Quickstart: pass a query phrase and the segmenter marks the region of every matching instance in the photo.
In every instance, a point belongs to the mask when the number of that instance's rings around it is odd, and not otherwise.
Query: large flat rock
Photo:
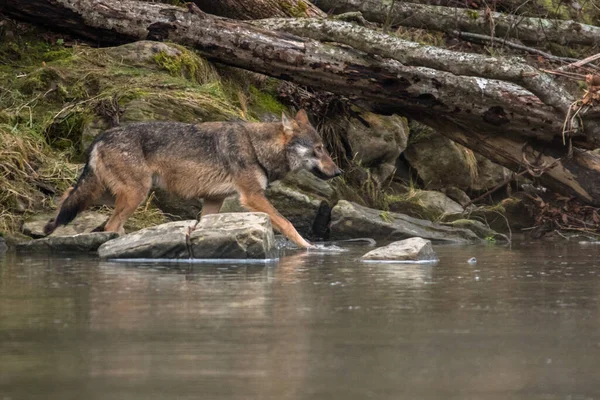
[[[32,252],[36,251],[57,252],[92,252],[97,250],[101,245],[110,240],[116,238],[119,234],[112,232],[95,232],[64,236],[50,236],[40,239],[32,240],[20,243],[16,245],[16,250],[20,252]]]
[[[451,227],[407,216],[403,214],[372,209],[341,199],[332,210],[330,240],[349,239],[359,237],[369,237],[377,239],[405,239],[413,237],[419,237],[442,243],[476,243],[482,241],[475,233],[468,229]]]
[[[242,259],[246,258],[259,259],[272,258],[274,250],[275,242],[271,221],[267,214],[261,213],[224,213],[204,216],[200,221],[196,229],[190,234],[190,249],[192,258],[221,258]]]
[[[167,223],[138,231],[107,242],[97,250],[101,258],[157,258],[180,259],[265,259],[273,256],[274,246],[274,235],[269,217],[263,213],[225,213],[204,216],[199,222],[195,220],[178,221]]]
[[[189,258],[189,253],[186,238],[197,222],[196,220],[186,220],[184,221],[175,221],[143,229],[117,238],[105,243],[98,249],[98,253],[101,258]]]

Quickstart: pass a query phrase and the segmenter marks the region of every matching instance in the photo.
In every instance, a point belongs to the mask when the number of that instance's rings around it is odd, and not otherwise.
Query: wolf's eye
[[[315,151],[318,152],[322,152],[323,150],[323,146],[321,145],[319,145],[315,147]]]

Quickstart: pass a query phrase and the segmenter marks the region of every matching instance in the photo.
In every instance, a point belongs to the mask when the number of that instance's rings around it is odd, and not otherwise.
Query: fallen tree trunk
[[[541,177],[543,183],[556,191],[576,196],[590,203],[600,205],[600,157],[576,150],[572,158],[565,158],[566,148],[553,145],[562,127],[562,119],[553,107],[547,105],[530,92],[512,83],[478,77],[458,75],[425,67],[405,65],[396,60],[368,54],[349,48],[264,29],[243,22],[211,17],[176,7],[125,0],[24,0],[15,5],[9,0],[0,0],[0,10],[5,13],[32,21],[40,22],[102,42],[109,42],[146,39],[171,40],[197,49],[209,59],[344,95],[380,113],[397,112],[436,127],[443,134],[488,157],[495,162],[515,170],[525,167],[521,150],[529,139],[540,154],[545,146],[551,150],[544,165],[551,166]],[[596,147],[600,133],[586,124],[586,131],[576,136],[581,146]]]
[[[212,14],[240,20],[246,20],[276,17],[306,17],[323,18],[327,15],[317,7],[308,1],[298,0],[221,0],[217,1],[211,0],[193,0],[203,11]]]
[[[570,20],[565,20],[525,17],[518,15],[495,12],[487,13],[475,10],[410,3],[392,0],[316,0],[312,2],[325,11],[331,11],[335,14],[356,11],[360,11],[367,20],[389,25],[419,28],[439,31],[451,34],[456,31],[462,31],[490,35],[500,38],[514,38],[527,42],[537,43],[547,41],[563,44],[600,45],[600,27],[585,24]]]

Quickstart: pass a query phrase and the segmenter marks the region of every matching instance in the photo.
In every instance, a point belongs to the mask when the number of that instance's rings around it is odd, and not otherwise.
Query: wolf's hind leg
[[[210,199],[205,198],[203,202],[203,204],[201,212],[201,217],[211,214],[217,214],[221,208],[222,204],[223,204],[224,200],[223,198],[219,199],[212,198]]]
[[[104,229],[105,231],[116,232],[122,236],[125,232],[123,227],[126,221],[135,211],[147,196],[150,188],[149,184],[148,187],[141,191],[133,189],[121,192],[116,195],[115,206],[113,213],[107,222]]]

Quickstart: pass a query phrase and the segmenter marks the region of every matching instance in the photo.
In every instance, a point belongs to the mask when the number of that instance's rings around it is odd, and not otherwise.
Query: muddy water
[[[442,261],[436,266],[379,264],[360,264],[355,258],[367,249],[358,247],[344,254],[302,254],[282,258],[277,265],[186,265],[106,262],[88,257],[67,258],[13,255],[0,258],[0,399],[383,399],[600,399],[600,245],[519,243],[510,248],[496,246],[435,248]],[[477,264],[466,263],[470,257],[477,257]]]

